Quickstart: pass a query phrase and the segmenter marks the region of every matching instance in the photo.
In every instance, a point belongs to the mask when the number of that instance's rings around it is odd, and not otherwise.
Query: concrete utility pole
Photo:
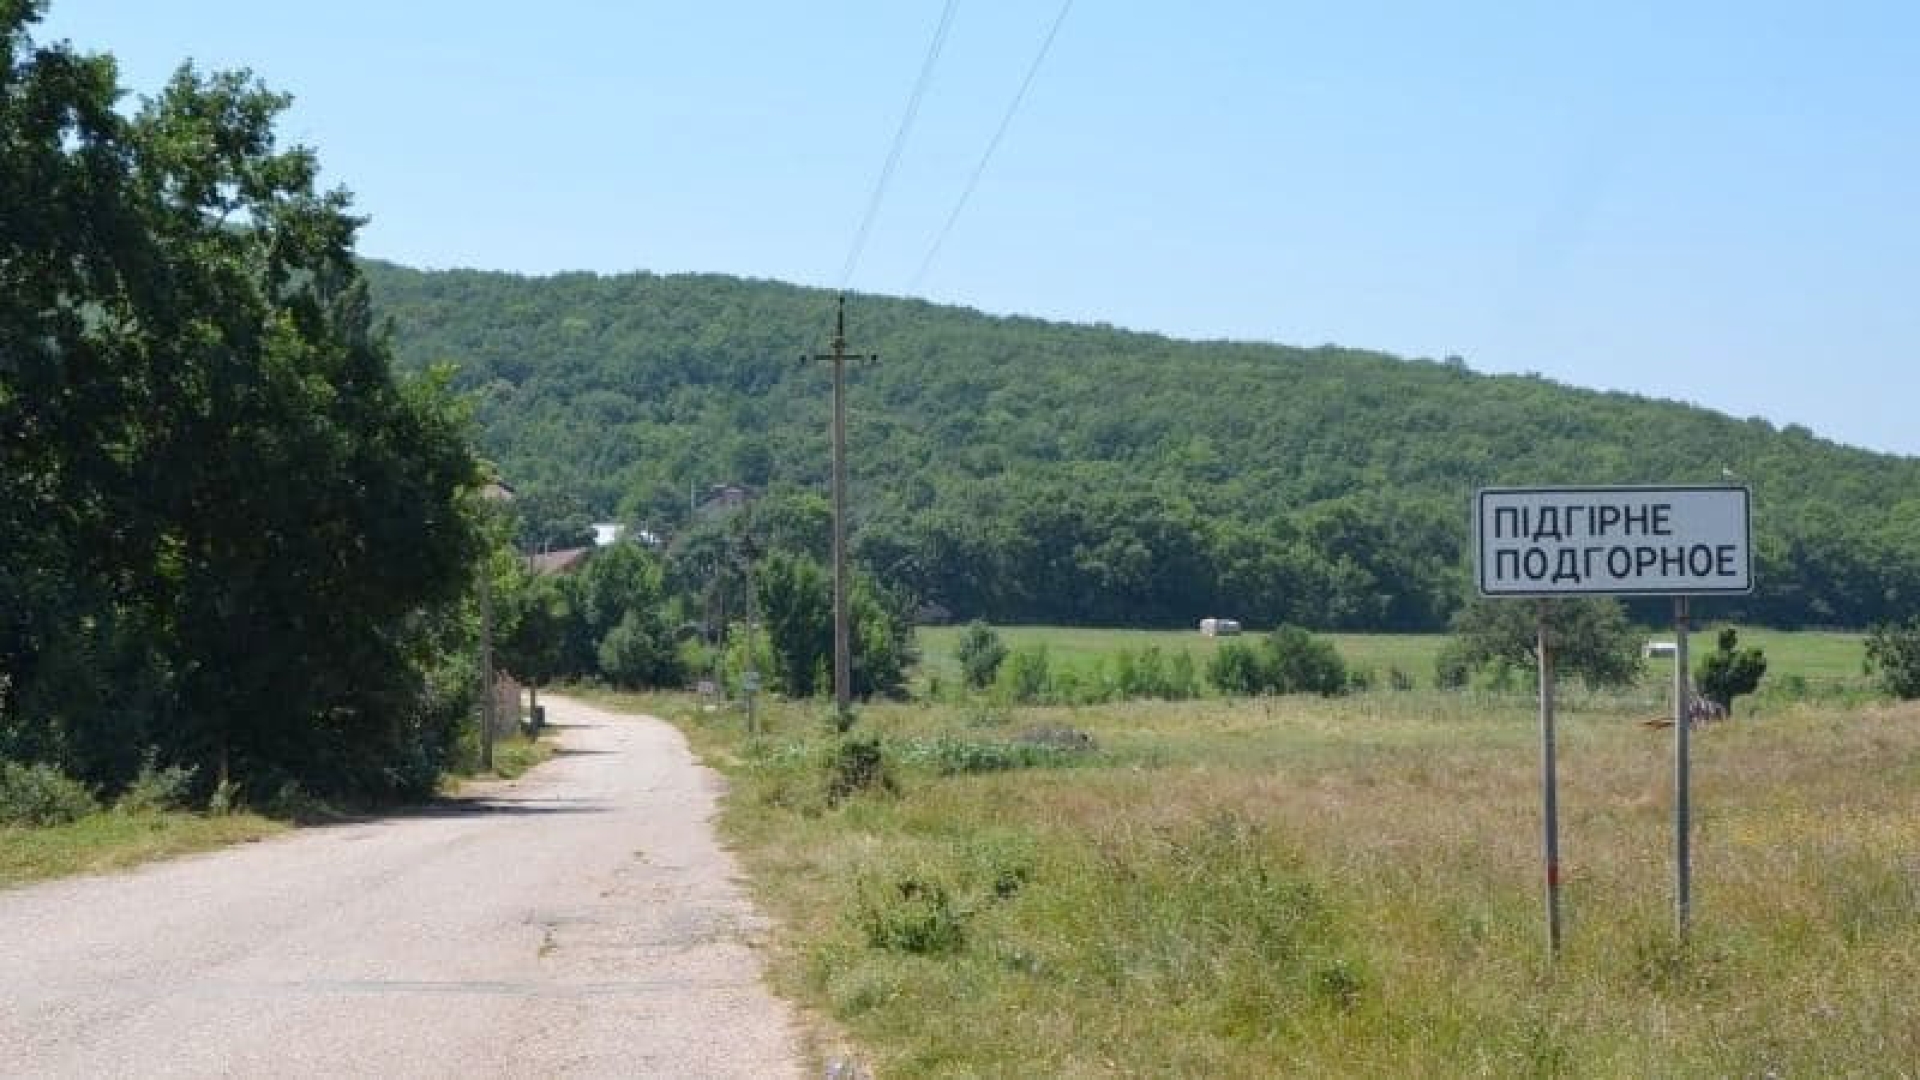
[[[845,365],[848,358],[844,327],[845,295],[839,297],[832,353],[816,355],[812,359],[831,361],[833,386],[832,445],[832,535],[834,646],[834,690],[837,715],[844,726],[850,714],[851,690],[850,632],[848,608],[849,582],[846,547],[846,448]],[[878,360],[877,355],[869,355],[868,359]]]

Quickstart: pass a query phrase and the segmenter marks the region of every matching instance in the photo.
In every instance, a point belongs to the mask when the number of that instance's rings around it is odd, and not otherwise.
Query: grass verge
[[[482,770],[477,735],[468,732],[457,745],[442,788],[449,791],[456,790],[462,782],[485,779],[513,779],[555,756],[556,746],[550,734],[544,731],[534,738],[518,733],[496,739],[493,748],[493,766],[491,770]]]
[[[0,887],[77,874],[115,870],[150,861],[261,839],[291,826],[249,812],[221,815],[158,811],[134,813],[105,810],[58,827],[0,827]]]
[[[273,818],[249,811],[226,814],[208,814],[185,811],[127,811],[105,807],[67,825],[26,827],[0,826],[0,888],[60,877],[121,869],[152,861],[258,840],[304,823],[334,821],[352,816],[355,811],[304,800],[297,804],[275,809]],[[449,772],[443,786],[452,789],[467,780],[486,778],[513,779],[555,755],[554,741],[546,736],[531,740],[515,734],[496,742],[492,772],[479,773],[477,745],[462,748],[457,760],[465,765]]]

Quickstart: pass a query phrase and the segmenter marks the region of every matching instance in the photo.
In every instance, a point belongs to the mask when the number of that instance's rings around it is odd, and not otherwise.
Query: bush
[[[150,749],[143,757],[141,766],[134,779],[115,802],[116,809],[131,813],[181,809],[189,804],[197,767],[170,766],[164,769],[156,769],[156,752]]]
[[[1731,717],[1733,700],[1738,696],[1753,693],[1768,668],[1763,652],[1758,647],[1738,648],[1737,631],[1732,627],[1721,629],[1717,639],[1717,648],[1703,657],[1695,676],[1697,688],[1703,696],[1719,704]]]
[[[1316,693],[1327,696],[1339,695],[1347,689],[1347,672],[1344,662],[1332,644],[1296,626],[1282,626],[1269,636],[1266,645],[1275,667],[1274,688],[1277,693]]]
[[[1883,624],[1874,628],[1866,641],[1866,669],[1875,676],[1883,691],[1904,700],[1920,698],[1920,615],[1916,615],[1904,624]]]
[[[89,788],[47,764],[26,765],[8,761],[0,763],[0,825],[21,826],[50,826],[73,822],[97,810],[98,806]]]
[[[966,629],[956,651],[967,687],[975,689],[984,689],[992,685],[1007,654],[1007,647],[993,628],[983,621],[975,619]]]
[[[1190,700],[1200,696],[1200,684],[1195,663],[1187,650],[1183,648],[1172,656],[1169,662],[1167,680],[1162,696],[1169,700]]]
[[[836,805],[857,793],[874,790],[893,791],[895,786],[887,767],[882,748],[877,735],[863,738],[844,738],[837,744],[829,767],[828,800],[830,805]]]
[[[1233,695],[1251,695],[1261,692],[1264,686],[1261,661],[1258,649],[1251,642],[1229,641],[1222,643],[1207,665],[1207,678],[1221,693]]]
[[[1462,689],[1469,685],[1473,664],[1469,648],[1458,638],[1449,638],[1442,646],[1435,658],[1435,686],[1439,689]]]
[[[928,956],[955,951],[964,943],[963,913],[955,907],[945,886],[936,879],[910,874],[888,884],[862,883],[856,901],[856,918],[870,947]]]
[[[1006,699],[1016,703],[1032,703],[1044,700],[1051,688],[1051,683],[1047,650],[1044,645],[1014,650],[1007,658],[995,686]]]
[[[1123,650],[1115,654],[1112,687],[1115,696],[1127,700],[1150,698],[1173,701],[1186,700],[1199,696],[1199,682],[1191,655],[1184,649],[1168,658],[1157,646],[1149,645],[1136,652]]]
[[[1287,693],[1316,693],[1328,696],[1343,694],[1350,687],[1347,667],[1332,644],[1290,624],[1277,629],[1256,646],[1230,642],[1222,644],[1209,666],[1209,674],[1216,687],[1227,694]]]
[[[624,687],[656,687],[677,685],[683,679],[675,644],[660,620],[637,609],[630,609],[599,644],[598,655],[601,670],[614,685]]]

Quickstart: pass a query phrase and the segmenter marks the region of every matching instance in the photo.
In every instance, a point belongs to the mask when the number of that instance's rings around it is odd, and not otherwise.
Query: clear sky
[[[1340,3],[1078,0],[947,242],[915,289],[916,271],[982,156],[1058,9],[1056,0],[961,0],[850,287],[984,309],[1214,338],[1358,346],[1695,402],[1733,414],[1801,424],[1844,443],[1920,455],[1920,5],[1907,2]],[[282,133],[319,150],[330,181],[353,189],[367,225],[362,252],[420,267],[711,271],[835,288],[943,10],[943,0],[700,3],[172,0],[56,0],[38,35],[116,54],[129,89],[150,94],[185,57],[209,68],[245,66],[296,98]]]

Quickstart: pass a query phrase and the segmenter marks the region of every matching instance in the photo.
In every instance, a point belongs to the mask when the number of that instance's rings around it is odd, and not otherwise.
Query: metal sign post
[[[1676,637],[1674,688],[1675,748],[1675,903],[1677,932],[1684,939],[1690,923],[1690,798],[1689,785],[1688,598],[1693,595],[1744,594],[1752,590],[1751,495],[1746,488],[1725,486],[1485,488],[1475,494],[1473,547],[1477,590],[1486,597],[1539,597],[1538,636],[1544,857],[1549,951],[1556,954],[1560,945],[1558,822],[1554,740],[1553,666],[1549,598],[1567,595],[1662,595],[1674,597]]]
[[[1691,719],[1688,652],[1689,606],[1687,597],[1679,596],[1674,598],[1675,664],[1673,684],[1675,705],[1674,782],[1675,906],[1676,932],[1682,940],[1688,936],[1690,919],[1690,755],[1689,740]]]
[[[1545,866],[1547,935],[1550,960],[1558,956],[1561,940],[1560,909],[1560,878],[1554,714],[1554,675],[1550,620],[1553,600],[1543,598],[1538,602],[1537,647],[1539,686],[1539,713],[1541,740],[1541,773],[1543,816],[1543,851]]]

